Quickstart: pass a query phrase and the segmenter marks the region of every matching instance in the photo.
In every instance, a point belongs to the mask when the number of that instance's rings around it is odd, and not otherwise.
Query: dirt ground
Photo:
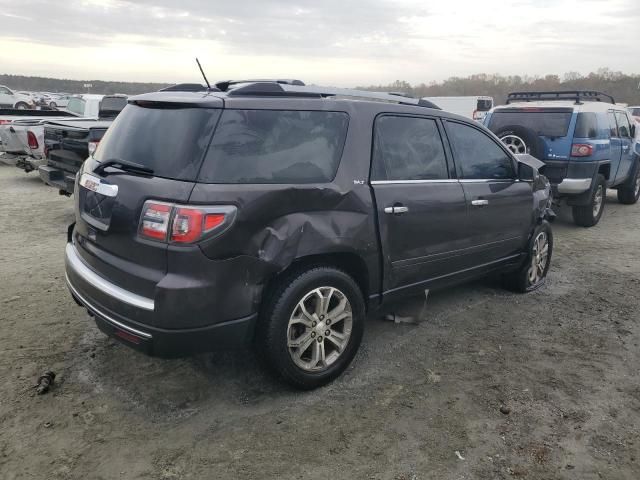
[[[37,176],[0,164],[0,379],[0,479],[396,479],[640,479],[640,206],[620,206],[610,191],[604,218],[596,228],[584,229],[573,226],[564,210],[554,227],[556,245],[548,285],[530,295],[518,295],[502,291],[496,282],[487,280],[440,292],[431,292],[425,318],[417,325],[397,324],[370,317],[360,353],[344,376],[325,388],[303,394],[289,389],[266,375],[251,352],[215,354],[180,360],[151,359],[103,336],[68,294],[64,283],[63,254],[67,226],[73,219],[72,200],[43,185]],[[46,369],[58,373],[53,390],[37,397],[32,386]],[[400,313],[420,312],[423,302],[419,298],[397,307]],[[511,409],[509,414],[500,413],[502,404]]]

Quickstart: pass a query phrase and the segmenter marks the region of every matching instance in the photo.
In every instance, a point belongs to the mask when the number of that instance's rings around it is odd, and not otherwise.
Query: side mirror
[[[535,169],[529,165],[522,163],[518,163],[518,177],[520,181],[532,182],[536,180],[539,175],[536,169]]]

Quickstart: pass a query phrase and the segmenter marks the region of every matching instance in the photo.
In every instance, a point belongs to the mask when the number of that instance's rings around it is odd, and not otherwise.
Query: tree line
[[[626,103],[630,105],[640,105],[640,74],[628,74],[603,68],[595,72],[583,75],[577,72],[568,72],[561,77],[557,75],[533,76],[504,76],[497,74],[477,74],[466,77],[452,77],[439,83],[435,82],[412,85],[405,81],[398,80],[388,85],[372,85],[358,88],[367,90],[401,92],[416,97],[485,95],[493,97],[496,104],[503,104],[506,100],[508,93],[516,91],[589,90],[593,90],[603,92],[613,96],[617,103]]]
[[[19,91],[50,92],[56,93],[60,92],[77,94],[78,93],[112,94],[117,93],[132,95],[150,92],[159,90],[170,85],[165,83],[153,83],[123,82],[92,80],[75,80],[28,76],[0,74],[0,84]],[[84,84],[92,84],[88,89]]]
[[[618,103],[640,105],[640,74],[627,74],[602,68],[586,75],[575,72],[568,72],[561,77],[557,75],[533,76],[504,76],[497,74],[476,74],[465,77],[452,77],[440,82],[423,83],[412,85],[409,82],[398,80],[388,85],[372,85],[356,88],[378,91],[402,92],[415,97],[436,96],[451,96],[484,95],[493,97],[497,105],[504,103],[509,92],[517,91],[580,90],[596,90],[612,95]],[[27,76],[0,74],[0,84],[18,90],[75,93],[92,93],[105,94],[120,93],[132,95],[158,90],[170,85],[165,83],[119,82],[95,80],[72,80]],[[92,84],[90,88],[83,87],[86,84]]]

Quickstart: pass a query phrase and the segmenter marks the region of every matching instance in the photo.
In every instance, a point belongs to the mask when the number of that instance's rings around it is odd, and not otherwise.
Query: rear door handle
[[[388,214],[400,214],[405,213],[409,211],[408,207],[404,206],[395,206],[391,207],[386,207],[384,208],[384,212]]]
[[[485,199],[475,199],[477,200],[472,200],[471,204],[474,206],[485,206],[489,204],[489,201]]]

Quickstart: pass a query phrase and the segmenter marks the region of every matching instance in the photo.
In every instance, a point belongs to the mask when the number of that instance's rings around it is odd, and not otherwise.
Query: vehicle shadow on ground
[[[422,329],[430,323],[485,302],[498,295],[511,295],[501,290],[498,278],[490,278],[429,294],[427,304],[422,296],[407,299],[380,312],[368,315],[362,347],[350,368],[332,384],[312,392],[297,391],[283,383],[267,370],[256,353],[251,349],[218,352],[179,359],[161,359],[148,357],[104,336],[92,324],[85,336],[81,351],[90,358],[82,363],[77,378],[100,394],[109,393],[115,396],[116,403],[129,405],[132,410],[151,416],[154,421],[168,421],[188,418],[202,410],[208,411],[222,409],[226,412],[249,413],[248,407],[269,410],[283,406],[282,400],[305,402],[312,402],[325,395],[338,394],[346,388],[361,389],[377,379],[375,372],[386,364],[398,361],[393,351],[395,346],[407,343],[416,335],[428,334]],[[389,314],[395,314],[399,321],[384,319]]]

